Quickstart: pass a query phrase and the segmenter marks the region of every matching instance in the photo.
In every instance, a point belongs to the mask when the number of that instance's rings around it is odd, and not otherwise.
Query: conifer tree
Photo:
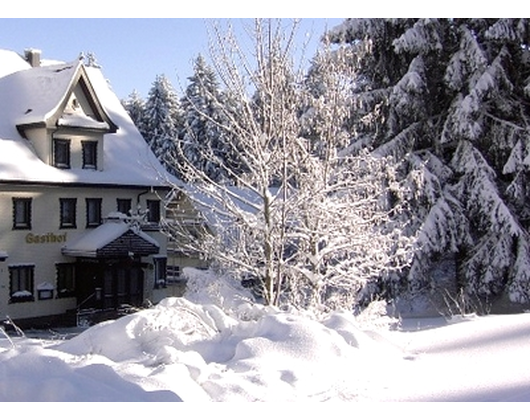
[[[349,19],[327,34],[334,43],[349,44],[356,55],[360,74],[356,98],[356,139],[380,155],[392,155],[403,164],[397,195],[411,194],[413,204],[409,209],[418,243],[416,258],[404,286],[422,289],[436,289],[436,279],[429,274],[440,260],[450,258],[455,268],[458,288],[466,294],[490,301],[506,294],[514,302],[528,302],[530,297],[528,254],[529,245],[526,182],[528,174],[527,132],[529,128],[528,81],[530,66],[528,46],[530,33],[527,19]]]
[[[189,83],[185,91],[185,95],[181,100],[181,104],[183,116],[182,150],[187,160],[206,175],[214,180],[219,180],[228,176],[225,167],[228,163],[230,150],[233,146],[230,133],[226,128],[226,120],[224,113],[228,105],[225,100],[224,95],[221,91],[214,71],[200,54],[194,62],[194,73],[189,79]]]
[[[145,104],[145,109],[142,127],[144,138],[160,161],[164,164],[169,171],[178,174],[179,168],[175,164],[174,159],[176,143],[178,140],[181,124],[181,112],[179,99],[172,85],[165,75],[158,75],[155,79],[149,92]]]
[[[133,90],[129,96],[121,101],[123,106],[132,120],[135,125],[143,136],[145,136],[144,124],[145,102],[137,90]]]

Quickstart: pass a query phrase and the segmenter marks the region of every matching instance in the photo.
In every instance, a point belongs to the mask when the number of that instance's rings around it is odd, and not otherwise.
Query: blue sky
[[[3,18],[0,22],[0,49],[13,50],[21,54],[28,48],[40,49],[44,59],[51,59],[69,61],[76,59],[81,52],[93,52],[105,75],[109,80],[119,98],[125,98],[135,89],[145,98],[157,74],[165,74],[176,88],[187,83],[187,79],[192,73],[192,61],[200,52],[208,58],[208,26],[212,23],[210,19],[202,18],[144,18],[140,19],[124,18],[83,19],[76,18],[45,19],[33,19]],[[311,51],[315,49],[319,38],[325,30],[340,23],[344,19],[324,18],[302,18],[299,31],[301,46],[308,37],[311,41]],[[241,24],[241,19],[235,18],[231,20],[236,26]],[[310,57],[309,51],[305,54]]]

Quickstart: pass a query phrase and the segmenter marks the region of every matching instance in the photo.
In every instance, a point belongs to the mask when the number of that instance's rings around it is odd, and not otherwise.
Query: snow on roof
[[[139,229],[134,229],[130,224],[120,220],[115,221],[109,221],[99,226],[95,229],[68,243],[63,248],[64,255],[78,256],[93,257],[97,255],[97,251],[119,238],[131,229],[139,237],[159,248],[158,242],[147,234]]]
[[[67,95],[78,71],[83,64],[77,60],[70,63],[56,63],[33,68],[19,55],[13,52],[0,50],[0,96],[3,100],[0,109],[0,181],[64,184],[72,183],[81,184],[108,185],[113,186],[117,185],[141,187],[165,187],[178,181],[167,173],[137,129],[128,114],[102,74],[101,69],[92,67],[84,67],[90,83],[109,118],[118,128],[116,133],[106,134],[104,138],[104,170],[68,169],[59,169],[46,164],[37,157],[30,142],[23,138],[17,129],[17,124],[41,122],[56,111]],[[102,128],[102,123],[95,121],[84,121],[83,126]],[[59,124],[68,124],[73,122],[60,120]]]
[[[12,73],[31,68],[30,64],[16,52],[5,50],[0,49],[0,77],[3,77]]]
[[[98,129],[109,129],[109,123],[97,121],[91,117],[87,115],[63,115],[58,121],[58,126],[69,127],[78,127]]]
[[[49,66],[31,68],[8,75],[0,80],[0,97],[7,97],[12,99],[8,105],[0,110],[0,117],[2,122],[0,129],[6,125],[28,124],[45,121],[56,111],[68,92],[73,80],[81,65],[81,61],[77,60],[75,62],[58,64]],[[3,129],[0,133],[4,138]]]
[[[77,178],[74,172],[70,170],[62,171],[46,164],[42,161],[34,154],[28,141],[20,139],[16,140],[0,139],[0,180],[35,182],[58,180],[63,183],[76,182]]]
[[[212,230],[219,234],[225,231],[230,237],[238,228],[238,223],[234,223],[235,220],[245,220],[245,223],[259,225],[260,218],[263,213],[265,200],[262,194],[253,189],[228,186],[217,188],[181,183],[177,185],[178,190],[183,192],[190,200],[200,219]],[[280,188],[272,187],[266,191],[269,201],[279,200],[283,199]],[[169,202],[173,198],[169,195]],[[178,221],[182,224],[182,219]]]
[[[169,174],[154,154],[134,124],[121,102],[112,90],[99,68],[91,67],[86,69],[91,81],[98,96],[110,118],[119,128],[116,133],[106,135],[104,145],[105,161],[107,176],[100,171],[101,177],[112,183],[117,181],[122,184],[127,184],[157,186],[163,186],[174,185],[180,181]]]

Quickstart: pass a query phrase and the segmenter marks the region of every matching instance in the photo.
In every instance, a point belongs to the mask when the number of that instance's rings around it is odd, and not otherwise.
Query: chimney
[[[25,50],[25,58],[28,63],[33,67],[39,67],[41,62],[41,51],[37,49],[30,48]]]

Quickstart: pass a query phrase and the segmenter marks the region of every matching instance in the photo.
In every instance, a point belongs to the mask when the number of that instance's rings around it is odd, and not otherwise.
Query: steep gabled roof
[[[99,68],[87,67],[77,60],[70,63],[55,63],[38,67],[31,67],[16,53],[0,50],[0,182],[60,184],[83,184],[103,186],[165,187],[178,181],[169,174],[155,156],[139,132]],[[30,143],[17,128],[49,123],[107,132],[104,143],[104,170],[91,171],[77,168],[61,169],[48,165],[37,157]],[[88,98],[95,118],[90,122],[86,115],[66,115],[62,112],[73,92],[79,85]]]
[[[65,125],[83,128],[99,129],[109,132],[116,132],[117,127],[111,120],[100,103],[88,77],[84,66],[80,60],[72,62],[32,68],[16,72],[0,79],[0,97],[4,97],[7,92],[12,98],[16,98],[15,103],[7,109],[10,120],[15,122],[17,128],[23,136],[25,128],[35,126],[54,126]],[[83,119],[78,116],[69,120],[60,119],[61,113],[66,108],[67,102],[78,85],[80,86],[90,104],[94,118],[89,126],[86,114]],[[0,118],[4,116],[0,110]]]

